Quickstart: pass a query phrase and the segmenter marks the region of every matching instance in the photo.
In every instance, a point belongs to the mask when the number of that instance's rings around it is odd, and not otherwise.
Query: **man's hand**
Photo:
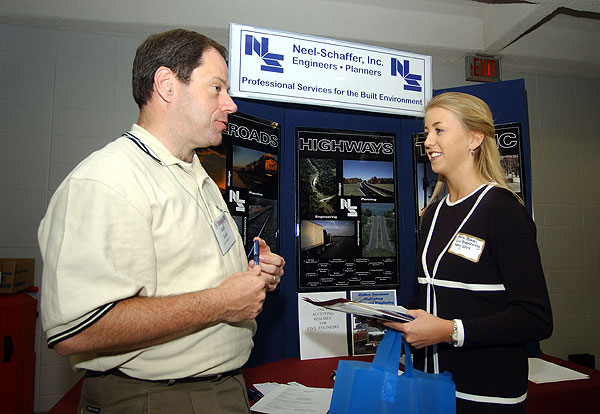
[[[232,275],[223,281],[216,290],[219,291],[219,300],[222,304],[222,313],[221,318],[227,322],[237,322],[256,318],[261,311],[266,295],[266,289],[271,278],[261,274],[261,268],[258,266],[245,272],[239,272]]]
[[[273,291],[277,286],[279,284],[284,273],[285,260],[280,256],[272,252],[264,240],[257,237],[253,240],[258,240],[260,249],[259,262],[258,266],[261,272],[261,275],[265,280],[267,284],[266,289],[268,291]],[[250,259],[248,266],[248,270],[252,270],[255,269],[254,261]]]

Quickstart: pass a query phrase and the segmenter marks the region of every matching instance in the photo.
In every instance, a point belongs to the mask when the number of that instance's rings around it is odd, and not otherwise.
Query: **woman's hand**
[[[423,310],[419,309],[417,310],[410,310],[406,313],[416,318],[412,321],[403,323],[399,322],[384,322],[384,326],[400,331],[403,335],[405,339],[409,344],[418,349],[428,346],[440,343],[449,343],[454,326],[453,321],[439,318]]]

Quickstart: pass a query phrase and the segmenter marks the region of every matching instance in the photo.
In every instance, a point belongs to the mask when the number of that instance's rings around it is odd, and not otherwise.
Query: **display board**
[[[396,179],[396,135],[389,133],[384,133],[306,128],[296,128],[297,211],[299,226],[299,242],[297,242],[298,291],[325,290],[389,286],[398,286]]]
[[[279,252],[279,210],[278,206],[279,194],[279,173],[278,169],[280,132],[279,124],[238,112],[229,116],[227,130],[223,132],[223,139],[221,145],[215,147],[199,148],[196,152],[204,168],[217,184],[225,200],[241,234],[247,254],[251,252],[253,238],[257,236],[263,238],[274,252]]]
[[[423,119],[368,112],[258,100],[234,98],[241,112],[277,122],[281,128],[279,167],[280,193],[279,201],[281,232],[279,240],[281,252],[286,261],[285,274],[281,281],[281,292],[277,295],[272,295],[265,300],[263,312],[256,318],[259,328],[253,339],[255,344],[246,368],[285,358],[299,358],[300,352],[298,298],[299,261],[297,255],[300,244],[299,238],[300,218],[296,210],[301,197],[298,193],[297,160],[297,129],[318,128],[325,130],[342,126],[347,131],[383,131],[396,137],[395,151],[396,165],[397,240],[399,261],[398,286],[390,287],[396,291],[398,305],[407,305],[416,292],[415,260],[416,250],[415,235],[416,231],[413,165],[413,147],[411,137],[416,133],[423,131]],[[523,80],[516,80],[464,87],[460,90],[480,97],[489,103],[497,123],[521,122],[523,141],[523,163],[526,184],[531,182],[525,87]],[[341,296],[343,291],[373,291],[387,288],[367,287],[340,289],[337,296]],[[525,185],[525,202],[531,206],[530,185]],[[325,288],[324,292],[336,289]],[[355,324],[353,328],[361,329]]]

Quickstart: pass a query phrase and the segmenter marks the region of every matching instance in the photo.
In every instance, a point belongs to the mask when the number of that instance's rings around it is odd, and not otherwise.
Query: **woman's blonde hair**
[[[457,92],[447,92],[434,96],[425,107],[425,112],[437,107],[445,109],[453,113],[467,130],[474,132],[482,132],[484,136],[481,145],[474,150],[475,165],[478,173],[483,179],[509,191],[523,204],[522,199],[507,186],[504,176],[504,171],[501,165],[495,137],[495,129],[491,111],[486,103],[473,95]],[[422,216],[427,209],[446,189],[446,178],[440,174],[431,198],[420,214]]]

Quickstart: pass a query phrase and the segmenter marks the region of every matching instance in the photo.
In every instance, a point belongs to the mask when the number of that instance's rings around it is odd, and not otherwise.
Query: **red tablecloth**
[[[527,414],[575,414],[600,413],[600,371],[591,369],[550,356],[544,355],[543,359],[575,370],[590,375],[590,380],[576,380],[542,384],[528,383]],[[249,386],[256,383],[271,382],[286,383],[295,381],[307,386],[329,388],[333,388],[334,382],[330,377],[333,370],[337,368],[338,359],[357,359],[365,361],[371,361],[373,356],[365,357],[331,358],[308,360],[286,359],[243,370],[245,380]]]
[[[590,380],[579,380],[540,384],[528,383],[527,414],[593,414],[600,413],[600,371],[587,368],[552,356],[542,355],[543,359],[575,370],[590,375]],[[258,383],[271,382],[286,383],[294,381],[310,387],[333,388],[332,371],[336,369],[339,359],[351,359],[367,361],[372,361],[372,356],[356,357],[328,358],[310,360],[286,359],[243,370],[244,377],[248,385]],[[72,414],[76,412],[81,386],[81,380],[50,410],[48,414]]]
[[[591,414],[600,413],[600,371],[589,368],[554,357],[547,355],[543,355],[542,358],[548,361],[580,372],[589,375],[590,379],[557,382],[553,383],[537,384],[530,382],[528,383],[527,414],[552,414],[556,413],[565,414]]]

